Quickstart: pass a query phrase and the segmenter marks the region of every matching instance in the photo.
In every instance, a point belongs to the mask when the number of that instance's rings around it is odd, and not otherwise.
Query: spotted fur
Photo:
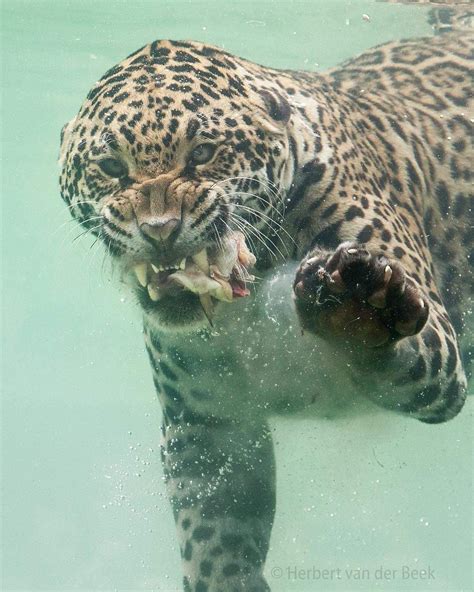
[[[176,522],[183,563],[185,592],[269,591],[263,572],[275,507],[275,482],[272,444],[267,422],[271,415],[289,413],[331,417],[375,404],[434,425],[459,413],[466,394],[466,373],[460,356],[460,343],[469,343],[467,298],[473,293],[472,138],[472,37],[466,33],[451,33],[438,37],[384,44],[324,74],[273,70],[198,42],[156,41],[140,49],[107,72],[90,91],[77,116],[63,129],[61,155],[61,193],[76,220],[101,240],[131,286],[143,310],[146,343],[157,393],[163,409],[163,466]],[[134,265],[144,260],[165,266],[217,243],[230,229],[242,229],[256,252],[260,279],[250,297],[218,308],[213,331],[208,327],[197,297],[184,291],[154,302],[131,274]],[[210,159],[202,164],[195,160],[195,149],[205,143]]]

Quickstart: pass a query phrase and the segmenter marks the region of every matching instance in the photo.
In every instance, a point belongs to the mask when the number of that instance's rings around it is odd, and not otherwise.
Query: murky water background
[[[72,241],[81,231],[69,220],[58,194],[56,159],[61,125],[75,113],[89,88],[109,67],[146,42],[158,38],[191,38],[214,43],[257,62],[278,67],[324,69],[381,41],[430,33],[425,8],[378,4],[368,0],[285,2],[177,1],[5,0],[2,5],[3,85],[3,327],[3,590],[180,590],[181,574],[171,512],[165,499],[158,452],[160,415],[142,342],[139,316],[131,301],[117,290],[101,252],[89,249],[89,239]],[[327,590],[472,590],[471,554],[472,398],[460,417],[445,425],[431,426],[385,414],[333,423],[278,420],[274,424],[278,463],[278,508],[266,575],[275,592]]]

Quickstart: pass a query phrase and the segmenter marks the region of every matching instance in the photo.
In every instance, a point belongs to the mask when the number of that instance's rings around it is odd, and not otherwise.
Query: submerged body
[[[293,281],[297,266],[294,262],[277,266],[262,277],[255,291],[249,296],[217,308],[212,327],[189,333],[161,333],[155,330],[148,330],[145,337],[153,367],[157,375],[168,384],[175,385],[188,407],[198,414],[230,418],[247,423],[260,422],[272,415],[304,412],[304,416],[330,417],[365,411],[371,407],[361,396],[366,391],[357,387],[348,374],[339,372],[342,361],[336,349],[321,341],[316,341],[310,333],[303,336],[289,287]],[[171,372],[177,377],[173,382],[169,380]],[[163,367],[169,373],[168,380],[163,373]]]
[[[94,228],[97,214],[102,220],[100,235],[143,308],[146,343],[163,412],[163,462],[182,552],[186,591],[269,591],[262,573],[274,514],[275,484],[273,453],[266,419],[279,412],[330,417],[380,406],[435,424],[458,414],[466,393],[466,377],[458,345],[466,336],[468,299],[472,293],[472,123],[469,113],[472,85],[470,36],[451,33],[441,38],[393,43],[375,49],[325,75],[268,69],[201,43],[161,41],[147,45],[107,73],[92,90],[77,117],[65,127],[62,145],[62,195],[82,224]],[[187,288],[168,290],[168,278],[199,253],[216,251],[236,229],[246,235],[256,257],[256,282],[248,296],[227,302],[216,302],[211,328],[198,294]]]

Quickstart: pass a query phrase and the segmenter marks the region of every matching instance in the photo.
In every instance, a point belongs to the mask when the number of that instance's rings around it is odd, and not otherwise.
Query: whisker
[[[256,254],[257,250],[254,243],[252,238],[248,236],[247,232],[246,232],[245,228],[238,226],[238,228],[242,233],[252,252]],[[226,221],[222,221],[228,229],[230,233],[234,232],[234,229],[233,229],[228,225]]]
[[[102,260],[101,269],[101,276],[105,275],[104,274],[104,269],[107,262],[108,261],[110,261],[110,257],[108,257],[110,253],[110,246],[113,238],[109,238],[108,242],[105,243],[106,249],[105,247],[104,255]],[[112,265],[111,268],[110,268],[113,274],[114,267]]]
[[[283,207],[281,212],[275,206],[271,201],[267,201],[266,203],[276,210],[279,215],[283,215],[285,206],[284,198],[277,189],[273,189],[272,187],[269,187],[270,182],[261,180],[261,179],[242,176],[243,177],[236,176],[232,177],[227,177],[226,179],[215,181],[211,189],[215,186],[219,186],[224,185],[224,191],[225,189],[225,184],[231,181],[236,180],[239,182],[244,181],[256,182],[260,185],[263,186],[266,192],[268,198],[268,192],[270,191],[275,199],[276,202],[281,204]],[[240,187],[238,182],[237,187],[230,187],[231,190],[241,191]],[[256,198],[265,201],[261,195],[253,194]]]
[[[284,217],[284,207],[282,212],[270,201],[266,199],[261,195],[248,191],[237,190],[229,194],[243,195],[247,195],[253,197],[259,201],[264,203],[280,217],[283,219]]]
[[[53,237],[68,224],[76,223],[77,224],[82,225],[90,221],[97,219],[102,218],[102,216],[95,216],[97,217],[92,217],[82,221],[72,218],[70,218],[64,221],[54,230],[52,232],[51,236]]]
[[[72,241],[74,243],[75,241],[89,233],[91,233],[96,230],[102,227],[102,223],[91,228],[87,229],[75,237]]]
[[[65,208],[71,215],[73,209],[81,205],[97,205],[98,202],[94,200],[82,200],[66,205]],[[96,213],[98,212],[93,212]]]
[[[270,182],[262,180],[262,179],[246,177],[233,177],[233,179],[240,179],[252,181],[256,181],[261,186],[264,191],[264,194],[253,192],[249,190],[245,191],[238,186],[235,188],[231,188],[231,192],[234,191],[243,195],[247,195],[251,198],[255,198],[260,203],[264,204],[274,213],[276,218],[277,217],[283,222],[286,207],[286,203],[284,197],[277,188],[276,190],[270,187]]]
[[[236,217],[240,220],[248,225],[250,225],[261,237],[267,240],[277,249],[279,253],[283,256],[283,255],[276,244],[272,241],[270,237],[263,233],[259,228],[252,225],[247,219],[240,215],[234,212],[233,211],[231,215]]]
[[[261,212],[247,207],[242,204],[238,204],[234,204],[234,208],[240,208],[244,210],[249,213],[248,217],[250,218],[254,217],[255,221],[262,223],[269,228],[269,230],[273,232],[273,235],[277,238],[284,244],[282,239],[278,233],[278,223],[272,219]],[[249,222],[254,223],[249,218]],[[244,215],[243,218],[247,219]],[[280,227],[281,230],[285,230],[283,229]],[[277,228],[273,227],[276,226]]]
[[[93,263],[98,254],[103,250],[103,260],[101,268],[101,275],[103,275],[103,271],[104,261],[107,256],[107,252],[103,241],[98,241],[104,236],[101,231],[90,247],[91,250],[95,247],[91,257],[89,259],[89,273],[92,268]]]
[[[61,239],[59,246],[57,247],[59,251],[63,250],[66,244],[72,244],[81,236],[86,234],[92,229],[87,229],[71,241],[69,240],[72,234],[77,231],[77,227],[75,223],[74,225],[69,228],[64,234]],[[55,230],[53,232],[49,238],[54,239],[55,236],[64,225],[65,223]],[[79,226],[81,226],[89,220],[85,220],[81,222],[76,220],[69,220],[66,222],[78,222]],[[91,220],[95,219],[94,216]]]
[[[214,229],[215,237],[216,235],[216,240],[218,247],[219,250],[221,251],[225,250],[223,248],[222,240],[220,236],[217,228],[215,223],[213,222],[212,221],[212,225]]]
[[[240,216],[234,212],[229,212],[230,219],[244,235],[245,239],[249,244],[253,252],[257,252],[255,244],[253,240],[249,235],[249,232],[268,250],[275,259],[278,259],[277,255],[271,249],[264,239],[267,237],[251,224]],[[285,260],[285,257],[274,243],[268,238],[269,241],[276,249]],[[232,230],[227,223],[226,225],[232,233]],[[225,193],[222,197],[229,197]]]
[[[293,238],[283,226],[278,221],[264,213],[260,211],[243,204],[233,203],[234,207],[238,207],[246,210],[261,218],[265,218],[267,225],[271,227],[273,225],[277,226],[290,240],[296,246],[297,244]],[[277,237],[281,239],[282,241],[281,237]]]
[[[280,241],[286,253],[286,256],[290,256],[291,254],[287,246],[281,237],[276,230],[272,228],[270,222],[262,218],[262,222],[272,230],[273,234],[261,233],[264,237],[276,247],[276,243],[273,242],[271,237],[273,236]],[[245,217],[240,217],[249,223],[250,223]],[[258,227],[253,227],[256,228],[258,231]]]
[[[283,201],[283,196],[280,191],[277,185],[273,183],[268,180],[259,179],[258,177],[238,176],[231,177],[227,177],[226,179],[216,182],[216,184],[224,183],[229,181],[238,180],[253,182],[257,182],[261,185],[267,186],[277,200]]]
[[[243,225],[247,223],[247,229],[265,248],[272,256],[272,257],[277,258],[277,257],[273,250],[269,246],[256,231],[256,230],[253,226],[242,219],[240,221],[233,218],[232,223],[236,225],[239,230],[245,234],[246,227]],[[258,252],[254,244],[252,239],[252,248],[254,253]]]
[[[249,231],[255,236],[255,238],[261,242],[272,256],[276,259],[278,259],[276,254],[269,246],[266,241],[267,239],[284,260],[285,260],[285,256],[280,250],[276,244],[268,237],[267,237],[256,228],[250,223],[239,215],[232,212],[230,215],[234,223],[242,225],[243,224],[247,226]]]

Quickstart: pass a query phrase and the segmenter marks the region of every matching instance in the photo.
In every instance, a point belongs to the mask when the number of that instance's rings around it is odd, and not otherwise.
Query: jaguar
[[[465,403],[470,350],[469,299],[473,294],[472,99],[472,36],[466,24],[471,18],[438,8],[439,36],[385,43],[326,72],[279,70],[257,64],[198,41],[157,40],[144,46],[107,71],[92,88],[76,116],[61,131],[60,190],[73,218],[103,245],[143,314],[145,343],[162,412],[162,460],[167,489],[175,519],[187,592],[259,592],[271,589],[263,574],[275,510],[275,462],[269,421],[276,415],[330,418],[382,409],[433,425],[455,418]],[[173,277],[189,278],[217,261],[237,235],[251,252],[256,264],[243,281],[232,284],[229,298],[217,298],[173,281]],[[450,16],[466,28],[450,26]]]

